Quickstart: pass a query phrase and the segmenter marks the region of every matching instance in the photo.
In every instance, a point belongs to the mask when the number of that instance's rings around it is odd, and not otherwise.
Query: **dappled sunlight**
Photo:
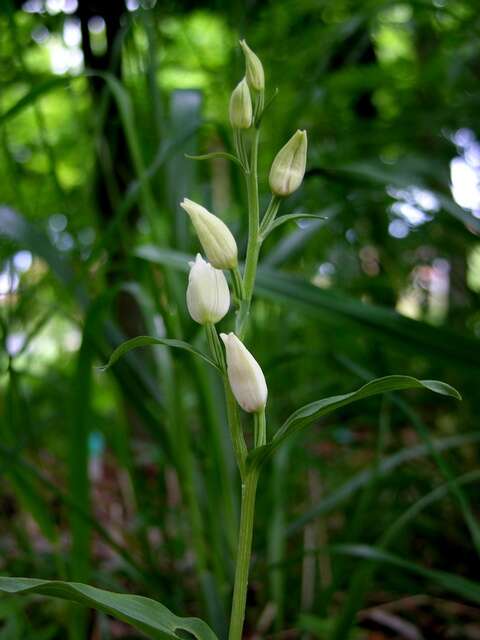
[[[475,217],[480,218],[480,143],[476,140],[474,132],[468,129],[459,129],[451,138],[456,145],[460,155],[452,159],[450,166],[451,188],[453,197],[458,204],[466,209],[470,210]]]

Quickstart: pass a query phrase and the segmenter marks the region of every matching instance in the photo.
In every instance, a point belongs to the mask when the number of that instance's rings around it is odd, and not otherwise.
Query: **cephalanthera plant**
[[[415,387],[458,398],[458,392],[447,384],[433,380],[420,380],[407,376],[393,375],[371,381],[356,391],[318,400],[298,409],[280,426],[273,425],[268,439],[265,409],[268,402],[275,403],[260,365],[245,343],[260,251],[263,241],[273,229],[299,215],[277,215],[283,200],[300,187],[304,177],[307,155],[307,132],[299,130],[281,147],[272,162],[269,177],[271,197],[268,207],[261,216],[259,201],[257,167],[261,123],[265,104],[265,74],[259,57],[242,40],[241,45],[245,58],[245,76],[234,89],[229,103],[229,115],[233,134],[234,154],[219,153],[197,158],[226,157],[235,162],[244,176],[248,205],[248,241],[243,270],[239,266],[236,240],[224,222],[201,205],[185,198],[181,205],[190,218],[208,262],[199,254],[191,265],[185,302],[193,320],[203,326],[210,351],[209,355],[180,340],[141,335],[124,343],[113,352],[106,369],[132,348],[153,344],[184,349],[202,358],[217,369],[223,381],[230,434],[242,487],[241,512],[229,634],[229,640],[241,640],[244,621],[257,487],[264,464],[288,438],[314,422],[321,416],[349,403],[377,394]],[[144,597],[112,593],[81,584],[20,578],[0,578],[0,591],[11,593],[38,593],[62,598],[94,607],[131,624],[153,638],[183,638],[186,633],[200,640],[217,638],[206,622],[193,618],[179,618],[159,603]],[[218,334],[216,324],[228,315],[231,305],[230,291],[224,271],[229,271],[235,311],[229,334]],[[240,410],[249,415],[253,429],[252,444],[248,447],[240,419]]]

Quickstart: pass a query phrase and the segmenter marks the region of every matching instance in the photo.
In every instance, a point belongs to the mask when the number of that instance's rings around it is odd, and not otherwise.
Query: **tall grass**
[[[3,271],[20,249],[33,253],[35,267],[21,277],[19,290],[0,297],[2,342],[1,425],[2,573],[72,580],[156,597],[171,609],[205,618],[220,637],[225,637],[233,573],[240,489],[228,440],[227,418],[220,383],[204,364],[161,348],[131,353],[112,369],[113,383],[94,369],[126,338],[129,316],[118,309],[126,295],[147,333],[188,341],[203,349],[204,339],[185,313],[185,272],[196,245],[176,204],[186,192],[221,202],[243,248],[247,239],[246,203],[235,170],[220,159],[196,166],[183,156],[216,150],[231,152],[221,106],[232,71],[240,66],[232,45],[242,5],[211,13],[231,39],[200,73],[194,61],[195,16],[142,9],[131,15],[116,44],[137,75],[87,69],[78,77],[58,77],[32,62],[31,30],[39,20],[6,3],[1,15],[1,55],[5,73],[0,106],[2,186],[0,190],[0,257]],[[480,544],[474,502],[477,400],[474,392],[480,349],[474,329],[477,298],[435,325],[425,317],[407,318],[396,311],[382,288],[388,277],[352,271],[351,283],[340,280],[327,290],[313,283],[319,265],[338,257],[336,271],[350,269],[353,253],[344,233],[356,229],[355,252],[372,243],[392,251],[393,295],[399,299],[412,266],[407,255],[426,245],[451,260],[476,242],[476,219],[452,201],[445,172],[452,149],[440,145],[438,164],[417,140],[404,150],[412,164],[377,165],[383,137],[401,146],[411,128],[407,115],[382,116],[366,124],[342,102],[345,90],[356,97],[363,72],[361,27],[369,17],[380,30],[382,16],[366,5],[326,23],[316,19],[287,30],[279,13],[282,3],[256,14],[248,24],[273,80],[287,86],[269,109],[261,168],[271,162],[279,137],[301,117],[313,127],[312,168],[302,195],[307,212],[329,218],[300,227],[293,221],[267,240],[258,276],[249,338],[259,360],[266,363],[279,352],[267,373],[272,394],[280,399],[268,418],[277,425],[298,406],[320,395],[334,395],[356,386],[358,370],[338,363],[345,354],[381,375],[389,370],[447,379],[465,391],[465,405],[455,417],[444,403],[413,395],[407,404],[394,395],[386,408],[371,400],[356,414],[346,407],[335,417],[321,418],[269,463],[268,482],[260,491],[246,631],[254,633],[273,610],[264,634],[305,626],[312,632],[340,640],[358,625],[356,614],[369,603],[421,591],[478,603],[474,569],[466,561]],[[441,209],[429,228],[419,228],[400,248],[370,227],[373,207],[385,217],[391,202],[384,187],[407,187],[419,180],[441,199]],[[106,224],[95,198],[96,155],[105,143],[106,101],[111,101],[127,146],[128,164],[133,168]],[[34,613],[37,636],[88,638],[101,626],[84,608],[71,615],[59,608],[52,625],[42,611]],[[427,89],[448,53],[447,37],[458,37],[468,19],[458,14],[429,70],[418,71]],[[75,247],[64,252],[48,228],[50,215],[65,212]],[[467,99],[454,111],[435,111],[435,127],[457,127],[472,120]],[[0,613],[11,633],[32,633],[22,603]],[[64,344],[57,320],[77,336],[78,346],[71,351],[59,346],[56,358],[41,361],[48,340]],[[100,455],[102,481],[93,474],[92,434],[101,432],[107,447]],[[171,90],[187,72],[205,74],[190,93]],[[387,89],[383,60],[371,64],[371,84]],[[26,349],[13,353],[7,339],[17,332],[28,336]],[[102,102],[96,103],[88,86],[94,76],[104,84]],[[427,109],[417,102],[411,116],[424,131]],[[309,596],[300,601],[301,585],[307,571],[315,573]],[[118,488],[127,477],[130,519],[115,520],[115,509],[127,512],[127,495]],[[79,239],[86,228],[96,228],[96,240],[85,249]],[[324,583],[321,560],[327,553],[333,572],[330,583]],[[16,146],[29,148],[36,162],[21,164]],[[322,486],[318,503],[307,481],[312,472]],[[433,9],[411,6],[416,17],[433,21]],[[427,506],[435,518],[447,523],[441,534],[427,521]],[[61,176],[73,168],[85,174],[71,184]],[[310,14],[302,1],[295,14],[300,24]],[[347,56],[341,54],[347,36],[358,32]],[[113,496],[97,489],[110,474]],[[419,557],[415,540],[423,539],[426,552]],[[302,52],[297,63],[286,54],[290,49]],[[464,90],[466,71],[452,91]],[[74,139],[79,151],[67,162]],[[318,91],[325,91],[325,104],[318,106]],[[175,68],[175,80],[168,81],[169,65]],[[416,84],[405,89],[414,101]],[[316,562],[301,566],[306,555]]]

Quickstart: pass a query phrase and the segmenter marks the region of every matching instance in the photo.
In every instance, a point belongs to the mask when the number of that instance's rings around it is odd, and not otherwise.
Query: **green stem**
[[[243,326],[248,314],[248,304],[245,298],[245,293],[242,278],[238,266],[231,270],[234,293],[236,300],[237,307],[235,323],[235,331],[238,336],[241,336]]]
[[[263,114],[264,108],[265,97],[264,90],[259,92],[255,92],[254,101],[254,119],[255,127],[258,128]]]
[[[244,334],[253,292],[256,274],[259,252],[261,243],[259,236],[259,207],[258,184],[257,168],[259,135],[259,130],[255,129],[252,140],[250,164],[249,171],[245,173],[247,190],[249,223],[247,251],[243,281],[247,306],[247,310],[244,316],[239,337],[242,338]]]
[[[248,452],[241,425],[237,402],[236,401],[231,390],[229,382],[226,376],[224,376],[224,389],[226,401],[228,423],[236,460],[242,481],[243,481],[246,473],[246,460]]]
[[[266,444],[266,425],[265,410],[263,410],[254,414],[254,439],[255,447],[259,447]]]
[[[252,542],[256,492],[258,480],[258,470],[253,470],[248,473],[242,486],[241,518],[240,520],[239,539],[236,564],[234,588],[228,640],[241,640],[244,622],[245,614],[248,580]]]
[[[215,326],[211,323],[205,324],[205,328],[210,350],[215,361],[219,366],[223,374],[226,370],[226,366],[224,352],[217,333]]]
[[[197,358],[192,361],[194,377],[201,400],[205,423],[208,429],[208,433],[212,443],[212,456],[215,461],[215,469],[211,469],[213,486],[217,486],[220,481],[222,488],[218,500],[223,502],[224,519],[219,525],[218,520],[217,503],[212,504],[213,512],[212,527],[224,529],[228,541],[229,549],[233,556],[235,552],[237,541],[238,513],[236,501],[236,483],[230,465],[230,451],[226,451],[227,444],[223,437],[223,418],[218,410],[218,404],[211,377],[205,370],[205,365]]]
[[[245,147],[244,140],[242,136],[242,131],[237,128],[233,128],[234,142],[236,153],[244,172],[248,171],[248,156]]]
[[[244,300],[245,294],[244,290],[243,283],[240,272],[238,266],[234,267],[236,268],[230,270],[232,278],[232,282],[234,294],[240,306],[243,300]]]
[[[268,233],[271,224],[274,220],[276,216],[281,202],[281,197],[274,195],[272,195],[270,202],[260,224],[260,229],[259,231],[261,240],[262,242]]]
[[[210,349],[215,360],[219,365],[221,369],[225,395],[227,412],[227,418],[236,460],[242,480],[243,481],[246,470],[246,458],[248,453],[240,421],[238,406],[231,390],[226,371],[226,366],[224,352],[218,336],[216,328],[213,324],[207,323],[205,328]]]

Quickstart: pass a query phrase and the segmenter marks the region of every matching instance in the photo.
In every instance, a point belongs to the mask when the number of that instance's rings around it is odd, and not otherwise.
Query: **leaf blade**
[[[448,591],[452,592],[470,601],[480,603],[480,588],[475,582],[457,575],[441,570],[426,568],[421,565],[405,559],[397,555],[378,547],[360,544],[346,544],[342,545],[335,545],[330,548],[332,553],[344,554],[370,561],[389,564],[397,567],[421,577],[431,580],[436,584],[440,585]]]
[[[207,624],[198,618],[184,618],[177,616],[162,604],[143,596],[115,593],[80,583],[43,580],[28,578],[0,577],[0,592],[13,595],[18,594],[36,594],[50,596],[75,602],[98,610],[113,616],[144,632],[156,640],[176,640],[185,637],[178,632],[186,632],[191,634],[198,640],[217,640],[216,636]]]
[[[192,160],[201,160],[222,159],[229,160],[235,163],[239,166],[242,167],[241,163],[237,157],[227,152],[218,151],[216,152],[212,152],[207,154],[197,155],[185,154],[185,157]]]
[[[375,379],[369,382],[353,392],[341,395],[328,397],[305,405],[291,414],[276,433],[270,443],[253,451],[249,456],[250,464],[257,466],[263,464],[285,440],[318,418],[353,402],[375,395],[412,388],[425,388],[436,393],[462,400],[459,392],[448,384],[434,380],[419,380],[411,376],[393,375]]]
[[[138,336],[122,343],[112,353],[108,362],[99,368],[100,371],[106,371],[125,354],[134,349],[145,346],[154,345],[158,345],[181,349],[189,352],[199,357],[212,366],[218,369],[218,365],[207,356],[188,343],[180,340],[158,338],[151,336]]]
[[[277,217],[269,226],[264,233],[265,237],[275,229],[283,224],[296,220],[327,220],[326,216],[322,216],[317,214],[295,213],[293,214],[287,214]]]

